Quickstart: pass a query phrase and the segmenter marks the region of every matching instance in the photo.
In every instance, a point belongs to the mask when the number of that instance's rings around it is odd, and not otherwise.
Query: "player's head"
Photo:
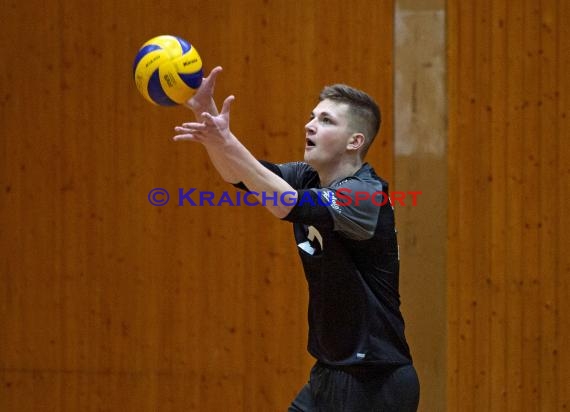
[[[330,86],[326,86],[321,92],[319,96],[319,101],[328,100],[339,103],[343,103],[347,105],[348,109],[348,123],[349,127],[353,133],[360,133],[364,136],[365,140],[359,152],[362,160],[368,151],[380,128],[381,122],[381,113],[378,105],[371,96],[360,90],[344,84],[335,84]]]

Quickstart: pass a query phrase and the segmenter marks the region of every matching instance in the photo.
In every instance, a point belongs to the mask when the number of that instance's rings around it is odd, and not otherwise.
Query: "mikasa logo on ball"
[[[198,59],[194,59],[192,60],[183,62],[183,66],[187,66],[195,63],[198,62]]]
[[[148,62],[145,66],[147,68],[151,65],[156,61],[160,59],[162,57],[159,55],[155,57]]]

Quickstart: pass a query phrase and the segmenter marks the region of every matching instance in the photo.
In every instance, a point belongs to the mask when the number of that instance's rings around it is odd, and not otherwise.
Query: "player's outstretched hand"
[[[176,134],[173,139],[175,141],[192,141],[201,143],[207,146],[221,146],[235,138],[230,131],[230,108],[231,104],[236,98],[232,95],[224,100],[221,113],[217,115],[213,115],[207,112],[202,113],[203,122],[194,122],[184,123],[180,126],[175,127]]]
[[[211,70],[208,76],[203,79],[201,84],[194,95],[184,104],[195,113],[197,117],[204,112],[214,115],[218,115],[218,111],[213,98],[214,90],[217,76],[223,71],[222,67],[218,66]]]

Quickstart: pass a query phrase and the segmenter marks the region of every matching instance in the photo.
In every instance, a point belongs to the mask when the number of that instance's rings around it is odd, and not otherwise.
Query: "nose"
[[[315,127],[314,123],[315,119],[311,119],[305,126],[306,133],[311,135],[315,134]]]

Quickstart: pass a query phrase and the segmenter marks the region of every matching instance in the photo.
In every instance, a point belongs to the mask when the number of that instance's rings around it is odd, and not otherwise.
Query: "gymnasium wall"
[[[421,384],[420,411],[444,411],[446,407],[446,353],[447,349],[446,300],[447,195],[447,127],[445,0],[397,0],[395,4],[394,33],[394,171],[393,187],[397,191],[420,191],[415,206],[409,198],[405,206],[395,205],[400,256],[400,292],[402,299],[402,310],[407,326],[407,336]]]
[[[570,409],[569,302],[570,262],[567,251],[570,241],[568,234],[569,166],[570,162],[568,112],[569,107],[570,3],[564,0],[476,1],[449,0],[447,4],[448,38],[449,153],[448,232],[448,411],[564,411]]]
[[[174,125],[192,118],[185,108],[156,108],[139,97],[132,79],[132,60],[140,44],[157,34],[170,33],[185,37],[197,47],[208,70],[218,64],[225,67],[215,92],[219,102],[230,93],[237,97],[232,109],[232,128],[256,156],[278,162],[300,159],[304,147],[303,127],[323,85],[340,81],[368,90],[381,104],[384,114],[383,128],[368,158],[396,190],[424,190],[418,208],[396,208],[402,254],[402,300],[408,335],[422,383],[422,411],[563,411],[569,409],[569,271],[566,205],[570,198],[568,137],[569,8],[566,0],[467,1],[411,0],[302,1],[296,8],[287,0],[166,1],[76,2],[57,0],[49,3],[5,1],[1,4],[0,48],[4,65],[0,78],[0,411],[180,411],[283,411],[306,378],[313,360],[306,354],[306,287],[289,226],[259,207],[177,205],[178,189],[236,193],[216,176],[201,146],[171,142]],[[441,10],[445,10],[447,57],[443,80],[436,32],[429,41],[430,30],[441,30]],[[157,186],[170,191],[170,204],[160,207],[150,206],[146,195]],[[402,21],[412,37],[397,46]],[[440,87],[443,81],[448,101],[431,100]],[[435,155],[429,142],[446,146]],[[407,20],[398,20],[396,13],[406,12]],[[416,151],[406,151],[412,141]]]
[[[215,92],[219,102],[232,92],[237,97],[232,109],[232,128],[256,156],[278,162],[301,159],[304,146],[304,125],[324,84],[342,81],[369,91],[381,104],[386,115],[379,137],[369,155],[378,172],[388,179],[393,178],[392,73],[393,2],[351,1],[305,1],[293,8],[290,1],[235,0],[214,2],[107,0],[84,2],[56,0],[48,4],[5,0],[1,6],[0,46],[4,68],[0,74],[0,411],[271,411],[284,410],[307,377],[312,361],[306,352],[306,286],[289,225],[278,221],[260,207],[207,207],[177,206],[178,189],[236,193],[214,173],[201,146],[171,142],[174,126],[192,118],[185,108],[159,108],[148,104],[136,91],[132,77],[132,61],[140,44],[158,34],[177,34],[191,41],[202,55],[207,71],[218,64],[225,67]],[[171,202],[162,208],[150,205],[146,196],[155,186],[169,190]]]

